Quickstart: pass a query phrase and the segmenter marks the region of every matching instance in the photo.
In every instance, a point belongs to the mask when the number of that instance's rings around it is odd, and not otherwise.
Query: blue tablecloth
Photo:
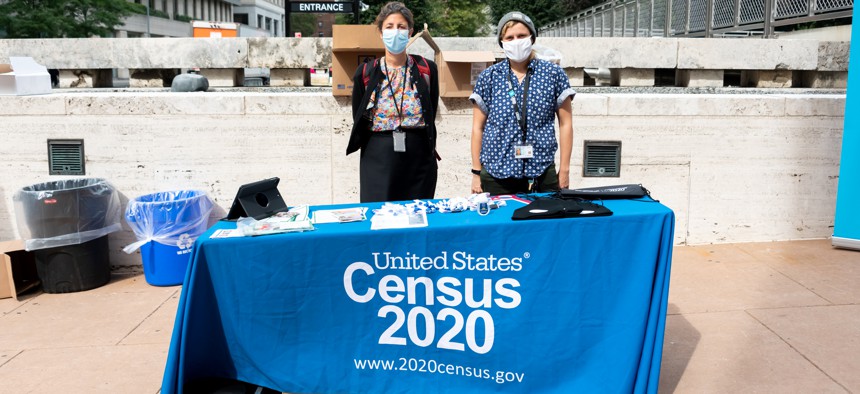
[[[674,213],[660,203],[622,200],[605,202],[615,215],[604,217],[511,221],[512,211],[524,204],[514,201],[484,217],[474,212],[428,215],[429,228],[370,231],[370,221],[342,224],[318,224],[316,231],[246,238],[208,239],[214,229],[235,227],[235,223],[220,222],[197,242],[181,295],[161,393],[182,392],[184,383],[207,377],[233,378],[287,392],[336,393],[451,393],[513,392],[528,393],[657,392],[668,294]]]

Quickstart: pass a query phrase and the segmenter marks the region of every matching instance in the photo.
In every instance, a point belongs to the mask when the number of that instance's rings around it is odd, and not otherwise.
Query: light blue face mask
[[[409,38],[409,30],[397,29],[387,29],[382,31],[382,38],[385,46],[391,54],[399,54],[405,51]]]

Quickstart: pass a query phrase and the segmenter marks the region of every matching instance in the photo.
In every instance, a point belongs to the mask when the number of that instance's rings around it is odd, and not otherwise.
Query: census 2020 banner
[[[358,371],[404,371],[452,377],[470,377],[501,383],[523,382],[526,372],[516,370],[491,368],[486,358],[474,357],[493,353],[501,341],[520,340],[524,338],[497,338],[496,320],[510,318],[510,311],[519,308],[523,302],[522,284],[518,278],[531,256],[529,251],[518,255],[475,254],[468,251],[439,251],[433,255],[420,255],[409,252],[399,255],[383,251],[371,252],[365,261],[356,261],[348,264],[343,274],[343,290],[352,302],[373,306],[376,316],[366,316],[367,319],[378,319],[378,332],[368,333],[380,347],[399,348],[400,357],[383,358],[359,355],[352,361]],[[424,357],[429,354],[438,355],[440,359]],[[390,354],[393,352],[381,351],[373,354]],[[427,348],[432,351],[414,351]]]

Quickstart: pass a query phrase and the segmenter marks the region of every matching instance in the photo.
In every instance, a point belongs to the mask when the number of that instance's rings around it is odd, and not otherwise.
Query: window
[[[249,25],[248,14],[246,13],[238,13],[233,16],[234,22],[242,24]]]
[[[263,28],[263,16],[261,15],[257,15],[257,28]]]

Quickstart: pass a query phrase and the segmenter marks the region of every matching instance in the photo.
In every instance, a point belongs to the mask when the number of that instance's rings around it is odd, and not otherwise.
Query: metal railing
[[[617,0],[609,1],[542,27],[538,30],[542,36],[555,37],[681,37],[754,36],[773,37],[774,27],[814,21],[851,17],[853,13],[853,0]]]

